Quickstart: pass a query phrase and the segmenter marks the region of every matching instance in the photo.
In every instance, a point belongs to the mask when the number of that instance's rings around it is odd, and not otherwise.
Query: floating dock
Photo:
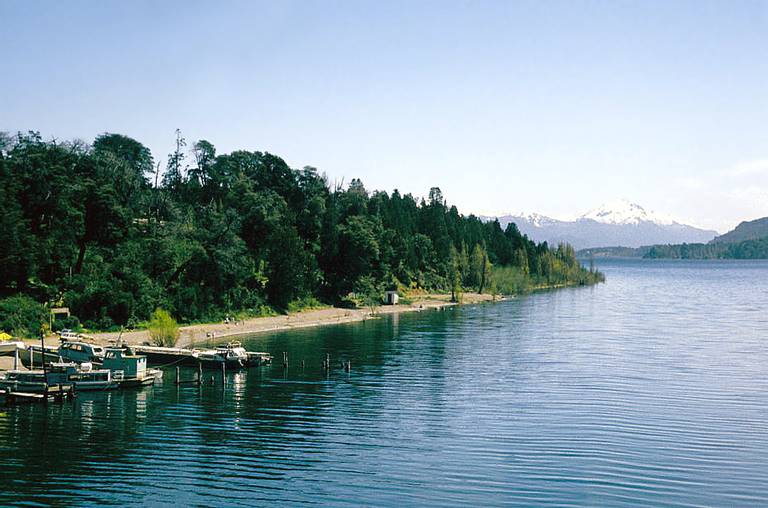
[[[8,390],[4,391],[0,391],[0,398],[4,399],[5,405],[12,405],[22,403],[33,403],[38,402],[47,403],[52,401],[60,403],[66,400],[72,401],[75,396],[75,390],[74,385],[54,385],[47,387],[45,391],[40,393],[24,392],[19,392]]]

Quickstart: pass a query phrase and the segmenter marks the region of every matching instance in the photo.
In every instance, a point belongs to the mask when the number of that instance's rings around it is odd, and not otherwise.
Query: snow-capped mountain
[[[578,249],[604,247],[637,247],[658,244],[705,243],[711,240],[718,234],[714,231],[706,230],[679,223],[670,217],[647,210],[640,205],[624,200],[605,204],[586,213],[573,220],[560,220],[535,213],[509,214],[497,217],[503,227],[512,222],[516,224],[520,231],[537,242],[546,241],[551,244],[566,242]]]
[[[617,224],[624,225],[631,224],[636,225],[643,222],[650,222],[662,225],[672,225],[677,223],[671,217],[646,210],[639,205],[626,200],[621,200],[605,204],[583,215],[578,219],[587,220],[592,220],[606,224]]]

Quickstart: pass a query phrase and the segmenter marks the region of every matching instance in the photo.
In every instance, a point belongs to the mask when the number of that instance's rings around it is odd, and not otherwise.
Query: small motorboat
[[[58,350],[58,355],[64,360],[78,363],[89,362],[97,364],[101,364],[104,359],[104,347],[88,343],[81,340],[64,340],[62,334],[62,340]]]
[[[242,368],[248,366],[250,362],[248,353],[239,342],[233,342],[222,346],[218,346],[214,349],[197,351],[197,357],[203,366],[217,367],[223,363],[227,368],[234,369]]]

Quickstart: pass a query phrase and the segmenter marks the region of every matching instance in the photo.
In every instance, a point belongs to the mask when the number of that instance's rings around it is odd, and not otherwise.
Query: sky
[[[0,0],[0,132],[38,130],[45,138],[93,140],[100,132],[118,132],[142,141],[159,161],[174,149],[174,131],[180,128],[188,143],[207,138],[221,154],[238,149],[269,151],[284,158],[293,167],[314,166],[338,183],[361,177],[367,188],[427,195],[430,187],[439,186],[448,201],[464,213],[537,212],[560,218],[577,216],[605,202],[625,199],[698,226],[727,231],[739,222],[768,215],[768,1],[566,1],[381,1],[167,2],[20,1]]]

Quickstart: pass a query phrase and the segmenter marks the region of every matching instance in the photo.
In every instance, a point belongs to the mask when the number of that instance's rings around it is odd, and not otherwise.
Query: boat
[[[103,362],[103,368],[111,371],[114,380],[122,387],[145,386],[152,385],[157,381],[162,379],[162,370],[147,368],[147,357],[142,355],[136,355],[131,348],[108,347],[105,351]]]
[[[273,357],[271,354],[264,352],[247,352],[248,358],[248,366],[256,366],[267,365],[272,363]]]
[[[34,366],[42,366],[42,360],[44,356],[46,364],[60,361],[58,347],[46,346],[43,348],[39,345],[30,345],[19,351],[19,358],[24,366],[28,368],[34,368]]]
[[[225,345],[218,346],[214,349],[198,351],[197,354],[198,360],[205,366],[211,366],[216,367],[223,364],[229,369],[236,369],[245,367],[249,365],[249,357],[248,353],[239,342],[232,342]]]
[[[223,362],[229,368],[238,368],[271,364],[273,355],[263,352],[247,352],[239,342],[233,342],[228,344],[214,348],[204,350],[141,345],[132,347],[135,353],[146,356],[149,364],[165,366],[196,366],[200,364],[205,367],[212,367],[219,368]]]
[[[24,343],[20,341],[2,341],[0,344],[0,356],[13,356],[16,352],[16,351],[24,349],[25,347]]]
[[[112,379],[111,371],[107,369],[93,369],[92,364],[84,363],[79,366],[73,362],[54,362],[45,370],[10,370],[0,377],[0,389],[12,392],[35,393],[45,393],[48,387],[62,385],[73,385],[77,391],[107,390],[117,388],[118,384]]]
[[[58,349],[58,355],[64,360],[79,363],[88,362],[100,364],[104,361],[104,347],[88,343],[81,340],[64,340],[63,337],[61,343]]]

